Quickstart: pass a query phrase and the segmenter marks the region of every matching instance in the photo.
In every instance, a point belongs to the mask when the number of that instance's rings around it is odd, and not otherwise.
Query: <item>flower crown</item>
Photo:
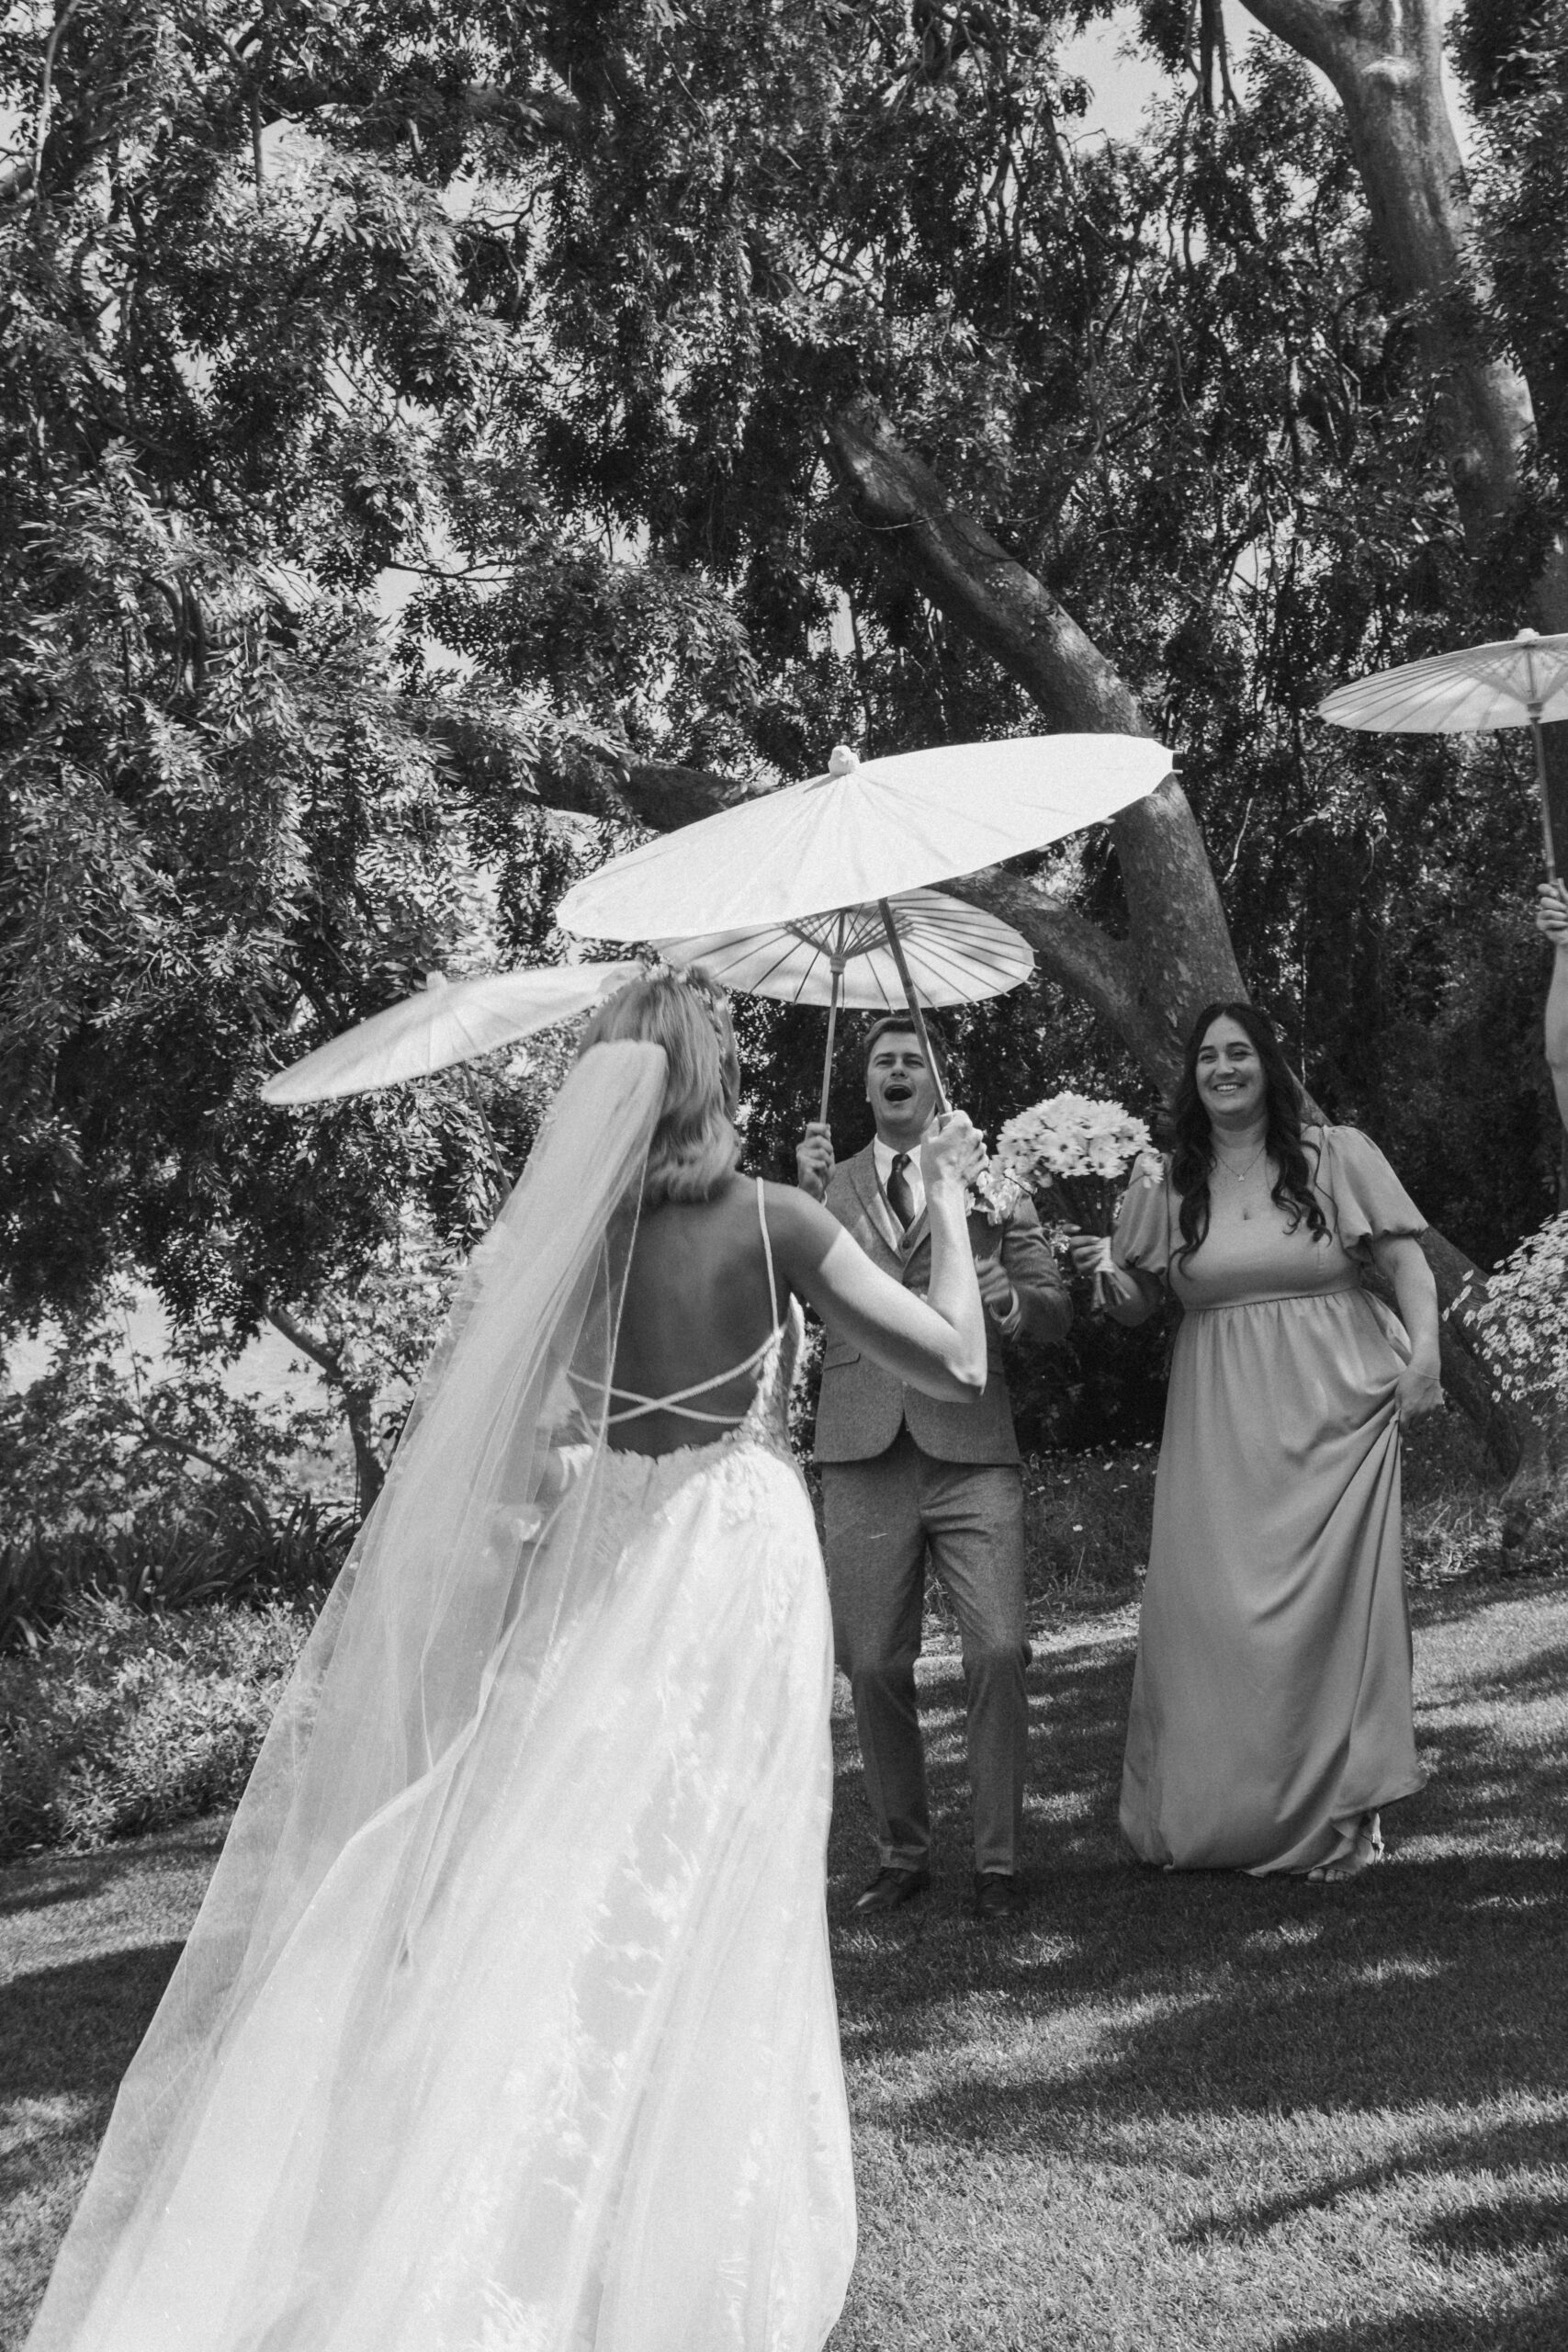
[[[645,963],[642,976],[646,980],[675,982],[700,1000],[722,1052],[734,1051],[733,1034],[728,1020],[728,992],[697,967],[676,967],[656,955]]]

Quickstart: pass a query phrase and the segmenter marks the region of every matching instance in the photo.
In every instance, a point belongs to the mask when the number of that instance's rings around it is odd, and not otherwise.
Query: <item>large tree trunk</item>
[[[1152,734],[1136,699],[1114,668],[1043,585],[971,518],[953,510],[932,471],[900,442],[873,402],[860,401],[834,414],[828,428],[829,457],[858,519],[876,535],[877,545],[926,595],[1026,688],[1054,729]],[[1113,1023],[1141,1063],[1164,1086],[1179,1065],[1182,1041],[1196,1012],[1208,1001],[1246,995],[1219,895],[1191,807],[1175,776],[1111,821],[1129,918],[1128,939],[1118,943],[1014,877],[987,875],[970,883],[963,893],[1006,918],[1031,941],[1048,970],[1082,992]]]
[[[1525,465],[1534,435],[1535,411],[1527,379],[1491,343],[1482,326],[1491,290],[1476,233],[1466,175],[1441,82],[1442,0],[1243,0],[1252,16],[1328,77],[1339,98],[1375,233],[1401,299],[1409,304],[1436,392],[1436,413],[1466,545],[1478,560],[1490,552],[1523,497]],[[1568,631],[1568,541],[1556,535],[1533,583],[1529,622],[1544,632]],[[1568,725],[1566,721],[1545,729],[1553,827],[1561,855],[1568,855]]]
[[[1111,1023],[1155,1085],[1168,1092],[1180,1067],[1182,1041],[1206,1001],[1247,997],[1219,894],[1191,807],[1174,777],[1112,820],[1129,918],[1128,937],[1120,941],[1025,879],[994,869],[944,887],[998,913],[1029,939],[1045,970],[1085,998]],[[971,518],[953,509],[934,472],[901,443],[874,404],[861,401],[834,415],[829,428],[830,457],[854,511],[905,576],[1022,684],[1058,730],[1150,733],[1135,698],[1110,662],[1043,585]],[[1444,1309],[1444,1384],[1482,1430],[1501,1467],[1513,1469],[1519,1442],[1475,1353],[1459,1299],[1484,1295],[1484,1281],[1463,1254],[1438,1234],[1426,1243]],[[629,767],[616,780],[622,797],[647,824],[668,831],[735,799],[733,781],[683,771]]]
[[[1258,21],[1325,73],[1339,97],[1376,236],[1400,296],[1410,307],[1436,391],[1436,411],[1460,519],[1472,555],[1483,560],[1521,503],[1526,463],[1535,430],[1535,410],[1527,379],[1490,344],[1482,326],[1492,291],[1479,245],[1465,172],[1441,82],[1442,0],[1243,0]],[[1538,1426],[1528,1429],[1510,1509],[1515,1526],[1562,1476],[1562,1447]],[[1560,532],[1551,541],[1532,585],[1530,621],[1544,633],[1568,630],[1568,543]],[[1568,841],[1568,722],[1544,729],[1551,827],[1562,857]],[[1568,1193],[1567,1136],[1559,1193]]]

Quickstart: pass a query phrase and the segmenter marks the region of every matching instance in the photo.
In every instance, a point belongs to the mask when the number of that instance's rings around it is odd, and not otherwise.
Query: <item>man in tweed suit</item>
[[[829,1330],[816,1426],[836,1652],[850,1682],[881,1865],[856,1905],[864,1913],[893,1909],[929,1886],[930,1817],[915,1690],[927,1554],[959,1622],[967,1698],[967,1748],[974,1815],[976,1909],[983,1918],[1007,1917],[1017,1906],[1016,1869],[1027,1744],[1023,1518],[1020,1457],[999,1350],[1000,1336],[1059,1342],[1071,1324],[1071,1306],[1032,1207],[1026,1201],[1001,1229],[976,1213],[969,1227],[988,1319],[989,1377],[980,1399],[967,1406],[939,1403],[905,1385]],[[875,1140],[837,1168],[827,1126],[814,1123],[796,1154],[800,1182],[838,1217],[878,1265],[923,1295],[931,1259],[918,1153],[935,1111],[935,1089],[916,1032],[896,1015],[876,1022],[864,1042],[865,1090],[875,1125]]]

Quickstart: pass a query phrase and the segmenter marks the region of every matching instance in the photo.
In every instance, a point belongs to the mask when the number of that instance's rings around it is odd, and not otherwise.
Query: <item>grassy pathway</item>
[[[836,1957],[857,2150],[863,2252],[833,2352],[1562,2352],[1568,2329],[1568,1589],[1454,1587],[1417,1600],[1418,1728],[1433,1783],[1390,1820],[1392,1861],[1346,1887],[1147,1873],[1124,1862],[1115,1838],[1114,1793],[1131,1664],[1132,1613],[1079,1610],[1044,1627],[1037,1668],[1030,1841],[1038,1899],[1021,1933],[986,1935],[967,1917],[957,1659],[939,1653],[926,1666],[944,1873],[919,1914],[874,1930],[848,1924],[868,1850],[850,1724],[840,1722],[841,1786],[832,1857]],[[207,1823],[93,1857],[27,1864],[0,1875],[0,2352],[17,2345],[111,2095],[198,1900],[218,1838]]]

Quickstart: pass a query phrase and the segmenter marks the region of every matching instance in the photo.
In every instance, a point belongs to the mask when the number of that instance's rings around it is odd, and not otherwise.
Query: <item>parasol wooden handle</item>
[[[931,1048],[919,1002],[912,981],[888,900],[883,898],[877,903],[890,948],[905,994],[909,1012],[932,1080],[939,1114],[946,1115],[951,1110],[938,1063]]]
[[[1533,739],[1537,779],[1540,806],[1544,865],[1548,882],[1555,882],[1557,877],[1543,732],[1540,703],[1529,705],[1529,721]]]
[[[829,1117],[829,1096],[835,1048],[836,1027],[842,986],[842,966],[835,962],[831,967],[831,988],[819,1113],[819,1124],[827,1125]]]

